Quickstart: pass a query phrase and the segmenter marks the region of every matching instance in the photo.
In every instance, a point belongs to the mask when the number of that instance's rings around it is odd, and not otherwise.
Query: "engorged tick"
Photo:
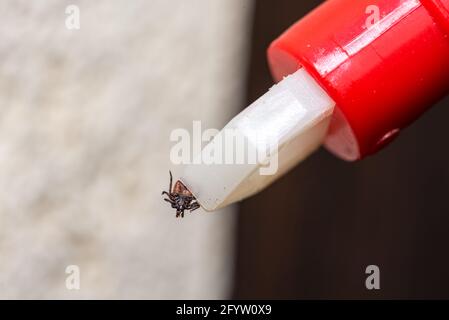
[[[176,208],[176,218],[180,217],[183,218],[184,216],[184,210],[189,210],[191,212],[201,207],[200,206],[196,199],[193,195],[181,181],[177,181],[172,190],[172,174],[169,170],[170,176],[170,181],[169,188],[168,192],[163,190],[162,195],[166,194],[169,198],[164,198],[164,200],[170,203],[172,208]]]

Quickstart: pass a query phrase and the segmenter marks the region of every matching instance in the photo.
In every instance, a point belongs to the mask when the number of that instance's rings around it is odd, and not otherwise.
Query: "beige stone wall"
[[[134,0],[56,1],[0,0],[0,298],[219,298],[228,295],[231,274],[233,239],[232,235],[234,214],[232,208],[220,214],[192,214],[181,221],[174,218],[172,210],[161,200],[160,191],[167,188],[171,129],[180,127],[191,128],[193,119],[202,120],[205,127],[220,127],[241,107],[245,65],[246,39],[249,28],[250,0]],[[79,265],[81,272],[81,290],[67,290],[65,268],[69,265]],[[67,30],[65,7],[71,4],[80,6],[80,30]]]

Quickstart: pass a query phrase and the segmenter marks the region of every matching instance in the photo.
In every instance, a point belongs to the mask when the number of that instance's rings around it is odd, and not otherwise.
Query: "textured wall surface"
[[[245,49],[250,1],[228,0],[200,0],[180,1],[152,0],[48,1],[0,0],[0,298],[218,298],[228,295],[231,277],[233,216],[232,208],[221,214],[193,214],[182,220],[174,219],[172,210],[161,199],[160,192],[168,186],[170,131],[175,128],[191,128],[193,119],[202,119],[204,127],[219,127],[241,108],[241,97],[245,71]],[[81,273],[81,290],[66,290],[67,265],[79,265]],[[65,8],[72,3],[80,7],[80,30],[67,30]]]

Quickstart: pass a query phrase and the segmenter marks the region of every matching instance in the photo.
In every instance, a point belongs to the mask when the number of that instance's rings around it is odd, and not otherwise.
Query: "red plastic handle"
[[[326,147],[335,154],[346,160],[356,160],[375,152],[392,140],[401,130],[417,118],[426,110],[449,92],[449,0],[329,0],[299,21],[272,43],[268,51],[268,58],[273,75],[278,80],[302,67],[306,68],[336,102],[337,106],[326,141]]]

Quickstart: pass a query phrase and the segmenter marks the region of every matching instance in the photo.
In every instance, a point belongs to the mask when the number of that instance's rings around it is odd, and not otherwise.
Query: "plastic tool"
[[[358,160],[376,152],[393,140],[402,130],[449,92],[449,0],[328,0],[291,27],[270,45],[268,52],[268,59],[274,77],[279,83],[232,120],[197,157],[208,155],[226,140],[226,132],[230,131],[246,140],[244,152],[264,155],[255,161],[236,164],[215,162],[187,165],[180,178],[205,210],[214,210],[247,197],[261,190],[301,161],[322,144],[334,154],[348,161]],[[223,153],[235,152],[235,148],[225,148]]]

